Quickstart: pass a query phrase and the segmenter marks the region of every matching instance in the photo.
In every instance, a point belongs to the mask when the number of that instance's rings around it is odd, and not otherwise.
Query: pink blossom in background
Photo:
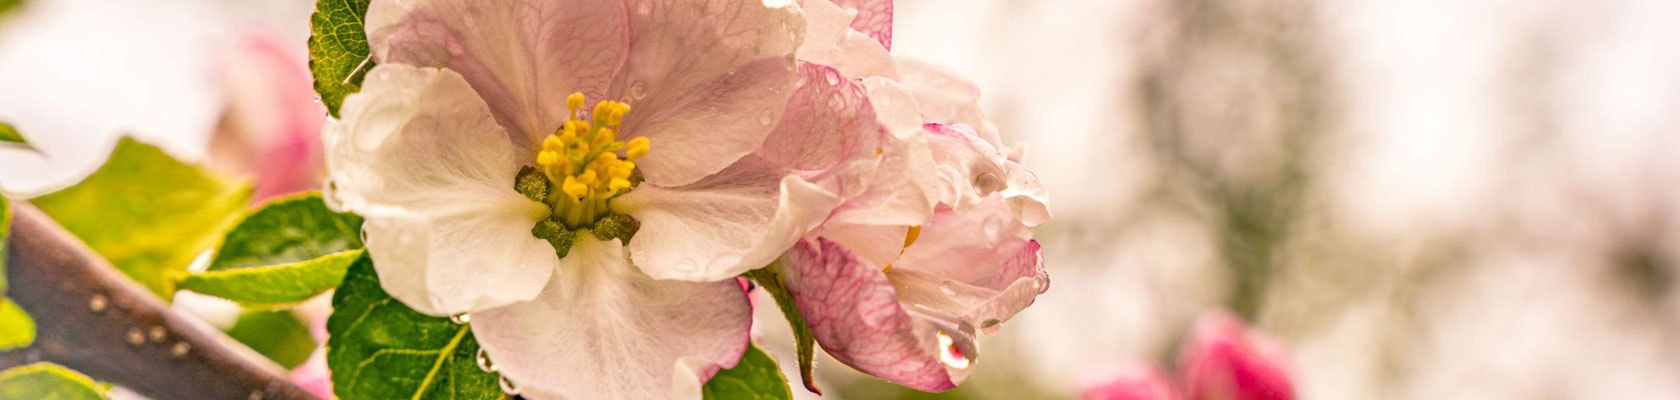
[[[1170,380],[1154,365],[1136,361],[1112,362],[1095,366],[1085,371],[1079,379],[1078,386],[1083,400],[1181,400],[1181,396]]]
[[[303,43],[267,30],[253,29],[247,31],[226,50],[219,71],[227,101],[226,109],[211,141],[213,163],[221,168],[255,176],[254,202],[274,196],[319,188],[323,165],[320,132],[324,119],[324,109],[316,102]]]
[[[1283,349],[1274,339],[1264,333],[1248,328],[1237,315],[1222,311],[1214,311],[1203,314],[1180,353],[1180,372],[1189,400],[1289,400],[1295,397],[1288,361]]]

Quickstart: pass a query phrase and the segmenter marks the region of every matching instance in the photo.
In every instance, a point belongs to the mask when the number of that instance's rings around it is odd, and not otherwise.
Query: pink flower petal
[[[802,6],[807,15],[808,25],[807,35],[797,54],[799,60],[834,67],[844,75],[853,78],[879,77],[898,78],[895,61],[885,46],[874,38],[852,28],[853,24],[858,21],[851,12],[828,0],[805,0]]]
[[[629,40],[624,0],[375,0],[369,5],[367,20],[370,48],[376,62],[446,67],[463,75],[489,105],[496,118],[522,146],[533,146],[565,120],[565,99],[570,93],[583,91],[590,99],[603,98],[628,52]]]
[[[898,58],[897,65],[900,81],[914,94],[917,103],[926,121],[947,125],[967,125],[976,130],[976,134],[993,147],[1002,148],[997,127],[987,119],[979,104],[980,90],[974,83],[939,65],[912,59]]]
[[[840,7],[857,11],[857,17],[852,21],[851,28],[864,33],[878,41],[882,47],[890,50],[892,43],[894,12],[893,0],[835,0]]]
[[[971,371],[970,359],[975,356],[972,327],[946,326],[915,318],[899,302],[896,291],[879,267],[861,259],[834,242],[819,238],[799,242],[784,257],[788,267],[786,277],[797,306],[811,328],[818,343],[837,360],[862,372],[919,390],[941,391],[953,388]],[[954,366],[941,361],[941,351],[955,351],[958,358],[949,358]],[[952,342],[949,348],[940,346],[942,341]]]
[[[699,398],[698,387],[720,369],[735,366],[747,345],[752,312],[745,292],[734,279],[703,283],[654,280],[632,266],[618,240],[596,240],[587,235],[579,237],[566,260],[580,260],[559,270],[539,297],[531,301],[475,313],[471,319],[474,335],[503,375],[513,381],[526,398],[610,399]]]
[[[980,206],[961,212],[941,207],[930,223],[923,227],[916,242],[908,247],[887,274],[898,290],[901,303],[922,305],[925,312],[991,331],[1033,303],[1038,295],[1048,290],[1049,278],[1044,266],[1041,248],[1026,227],[1015,221],[999,197],[993,196]]]
[[[1216,311],[1205,314],[1199,319],[1180,356],[1181,375],[1187,388],[1188,398],[1194,400],[1289,400],[1295,397],[1286,357],[1280,345],[1264,333],[1248,329],[1238,317],[1227,312]]]
[[[757,1],[708,0],[701,1],[639,0],[630,3],[631,53],[610,97],[628,99],[635,109],[625,119],[623,132],[649,138],[654,150],[637,164],[650,184],[667,187],[686,185],[716,172],[757,149],[779,120],[794,83],[794,54],[805,26],[800,11],[791,4],[772,7]]]
[[[841,200],[834,193],[791,174],[789,170],[751,154],[727,168],[700,181],[680,187],[669,188],[646,184],[614,200],[613,210],[637,218],[642,226],[628,245],[636,266],[655,278],[697,281],[709,281],[733,277],[748,270],[767,265],[796,240],[819,224]]]
[[[830,67],[801,62],[795,91],[789,101],[783,118],[756,153],[766,160],[798,171],[809,180],[844,198],[863,191],[874,173],[887,134],[878,122],[862,87],[854,81],[843,78],[839,72]]]
[[[942,182],[938,189],[940,202],[961,211],[973,206],[994,192],[1000,192],[1017,219],[1028,226],[1036,226],[1050,219],[1047,194],[1036,176],[1014,161],[1010,160],[994,146],[981,138],[968,126],[928,123],[924,129],[936,163],[938,176]]]

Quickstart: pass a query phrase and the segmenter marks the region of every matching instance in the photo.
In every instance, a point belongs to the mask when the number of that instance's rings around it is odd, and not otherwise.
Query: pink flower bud
[[[1178,392],[1155,366],[1139,362],[1115,362],[1095,366],[1083,372],[1079,384],[1082,400],[1178,400],[1182,398]]]
[[[1180,374],[1186,389],[1187,398],[1191,400],[1289,400],[1294,398],[1286,354],[1276,341],[1263,333],[1249,329],[1237,316],[1224,311],[1213,311],[1205,314],[1200,318],[1180,354]]]

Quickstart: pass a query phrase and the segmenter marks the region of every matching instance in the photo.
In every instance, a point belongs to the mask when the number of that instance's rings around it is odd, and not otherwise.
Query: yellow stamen
[[[618,140],[623,133],[619,125],[631,108],[628,104],[616,101],[599,101],[584,115],[585,97],[580,93],[574,93],[567,97],[568,119],[552,134],[544,138],[536,160],[540,169],[560,190],[552,192],[548,201],[560,222],[570,228],[590,226],[609,212],[608,201],[618,194],[631,188],[630,178],[637,167],[633,161],[646,155],[651,147],[646,137],[636,137],[628,141]]]

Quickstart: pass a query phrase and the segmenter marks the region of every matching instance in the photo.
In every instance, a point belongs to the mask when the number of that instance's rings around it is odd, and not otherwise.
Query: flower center
[[[548,186],[558,190],[549,190],[544,202],[551,206],[554,220],[571,229],[591,227],[598,221],[610,214],[608,203],[611,199],[630,190],[636,182],[636,160],[646,155],[650,149],[649,140],[642,136],[626,141],[618,140],[620,123],[631,108],[627,103],[612,101],[598,101],[592,111],[585,114],[583,108],[585,99],[581,93],[574,93],[567,97],[568,118],[558,130],[544,139],[536,160],[537,169],[550,181]]]

